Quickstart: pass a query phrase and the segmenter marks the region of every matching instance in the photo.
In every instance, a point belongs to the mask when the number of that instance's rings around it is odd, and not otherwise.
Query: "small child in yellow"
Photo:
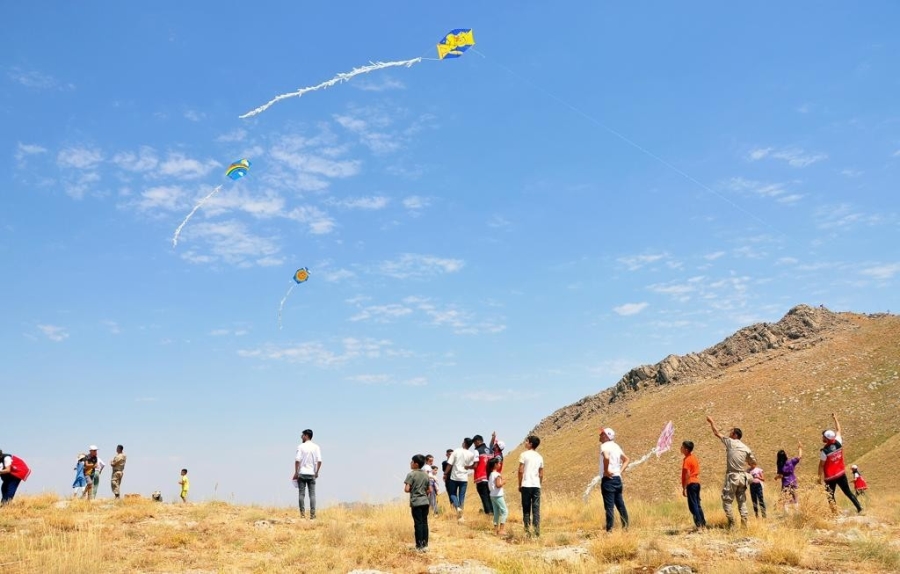
[[[181,487],[181,491],[180,496],[183,503],[186,503],[190,484],[187,474],[188,473],[187,469],[181,469],[181,477],[178,483]]]

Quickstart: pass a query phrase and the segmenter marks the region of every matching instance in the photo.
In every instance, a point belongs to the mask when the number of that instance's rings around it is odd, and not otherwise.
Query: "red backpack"
[[[31,472],[25,461],[18,457],[4,452],[5,456],[10,456],[11,460],[10,471],[11,475],[23,481],[27,480],[31,473]]]

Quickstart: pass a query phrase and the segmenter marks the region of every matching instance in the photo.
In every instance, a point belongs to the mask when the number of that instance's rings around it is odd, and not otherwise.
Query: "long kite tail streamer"
[[[592,489],[598,485],[601,480],[601,476],[598,475],[591,480],[586,489],[583,495],[583,502],[587,502]]]
[[[338,74],[333,78],[314,86],[301,88],[296,91],[279,95],[275,97],[265,104],[238,117],[241,119],[250,118],[263,112],[279,101],[294,97],[300,97],[307,93],[327,88],[348,81],[356,76],[387,68],[396,67],[410,67],[424,60],[426,58],[420,57],[408,60],[383,62],[372,62],[368,65],[356,68],[348,72],[343,72]]]
[[[283,308],[287,299],[296,285],[298,283],[293,283],[290,287],[285,295],[281,301],[278,312],[278,324],[280,330],[282,327],[282,314]]]
[[[655,446],[651,451],[646,454],[636,461],[630,463],[626,470],[630,470],[639,465],[647,461],[652,455],[657,454],[657,449]]]
[[[670,449],[672,444],[675,430],[673,422],[669,421],[664,427],[657,441],[657,445],[641,458],[629,465],[626,470],[629,470],[636,466],[640,465],[654,455],[658,458],[662,454]]]
[[[219,185],[196,205],[177,228],[173,236],[173,248],[177,246],[178,240],[182,230],[187,223],[203,204],[216,194],[223,186]]]

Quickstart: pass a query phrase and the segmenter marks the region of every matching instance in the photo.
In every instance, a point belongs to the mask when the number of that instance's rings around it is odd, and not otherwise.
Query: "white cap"
[[[505,450],[505,442],[503,441],[497,441],[496,444],[497,448],[501,451]]]
[[[98,447],[95,445],[91,445],[88,450],[98,450]]]
[[[836,437],[836,433],[832,430],[826,430],[823,434],[824,437],[828,440],[834,440]]]
[[[606,435],[610,440],[614,440],[615,438],[615,431],[611,428],[607,427],[602,429],[602,433]]]

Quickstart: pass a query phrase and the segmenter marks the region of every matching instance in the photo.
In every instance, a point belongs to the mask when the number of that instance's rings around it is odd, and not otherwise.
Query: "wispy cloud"
[[[332,201],[332,204],[345,209],[374,210],[380,210],[385,208],[389,204],[390,199],[384,196],[370,196],[368,197],[348,198]]]
[[[789,204],[794,203],[803,198],[802,194],[791,192],[784,183],[767,183],[750,180],[740,177],[734,177],[726,183],[726,187],[738,193],[748,193],[759,197],[775,199],[778,203]]]
[[[23,70],[16,67],[8,71],[8,77],[13,81],[27,88],[43,90],[70,90],[75,88],[74,83],[63,84],[51,75],[35,70]]]
[[[365,307],[358,313],[350,318],[351,321],[360,321],[371,320],[377,322],[388,322],[395,319],[413,314],[413,309],[404,305],[396,304],[388,304],[386,305],[374,305]]]
[[[209,335],[217,337],[226,336],[243,336],[249,333],[249,331],[245,329],[231,329],[221,328],[219,329],[214,329],[210,331]]]
[[[414,211],[420,211],[431,205],[431,200],[428,198],[414,195],[405,198],[402,200],[402,204],[407,210]]]
[[[105,320],[101,322],[108,330],[111,334],[116,335],[122,334],[120,327],[116,321],[109,320]]]
[[[885,280],[892,279],[895,275],[900,274],[900,263],[891,263],[887,264],[879,265],[868,267],[862,270],[862,274],[881,280]]]
[[[26,163],[27,158],[33,156],[47,153],[47,149],[39,145],[33,144],[24,144],[18,141],[16,150],[14,157],[19,167],[23,167]]]
[[[641,312],[649,306],[649,303],[645,302],[641,302],[639,303],[627,303],[613,308],[614,312],[621,316],[629,316],[637,314]]]
[[[616,260],[620,263],[624,264],[629,271],[636,271],[648,265],[668,258],[668,253],[660,253],[658,254],[645,254],[621,257]]]
[[[282,264],[282,259],[276,256],[279,252],[279,248],[271,238],[260,237],[248,231],[243,223],[232,220],[216,223],[204,222],[193,224],[185,228],[184,234],[191,248],[181,255],[185,260],[196,263],[209,263],[219,261],[243,267],[254,266],[272,266]],[[204,250],[192,245],[197,242],[201,243]]]
[[[67,339],[69,335],[66,328],[60,326],[40,324],[36,328],[48,339],[55,342],[61,342]]]
[[[213,160],[207,160],[203,161],[191,158],[180,152],[170,152],[165,160],[159,163],[158,170],[158,175],[173,177],[179,179],[196,179],[204,177],[221,165]]]
[[[74,168],[80,170],[86,170],[95,168],[98,164],[102,162],[104,157],[101,151],[96,148],[84,146],[75,146],[62,149],[57,156],[57,165],[61,168]]]
[[[323,368],[335,367],[359,359],[375,359],[387,357],[402,357],[410,354],[406,351],[396,349],[391,341],[366,338],[343,338],[335,351],[319,341],[313,341],[287,346],[268,345],[260,348],[239,350],[238,355],[242,357],[302,364],[310,364]]]
[[[153,148],[146,146],[142,146],[137,153],[133,152],[121,152],[114,155],[112,159],[113,164],[122,169],[127,171],[140,173],[144,172],[148,172],[156,168],[159,164],[159,160],[156,152]]]
[[[757,161],[768,158],[784,161],[790,166],[798,168],[803,168],[827,159],[828,155],[824,153],[809,153],[800,148],[793,148],[777,149],[769,147],[767,148],[758,148],[751,150],[747,156],[748,161]]]
[[[222,143],[234,143],[244,141],[247,135],[247,131],[240,128],[236,129],[221,135],[216,138],[216,141]]]
[[[183,115],[187,120],[194,122],[199,122],[206,118],[206,114],[195,110],[186,110]]]
[[[348,377],[346,380],[366,385],[377,385],[424,386],[428,384],[428,379],[425,377],[414,377],[406,379],[397,379],[391,375],[383,374],[362,374]]]
[[[530,391],[526,391],[509,389],[490,391],[481,390],[477,391],[462,392],[458,396],[463,399],[472,401],[476,403],[487,402],[513,401],[515,402],[535,399],[540,397],[541,393]]]
[[[843,204],[825,205],[817,208],[813,214],[819,228],[822,229],[848,229],[860,225],[876,225],[885,222],[885,216],[874,214],[868,214],[859,210],[849,203],[841,203]]]
[[[291,210],[286,216],[291,219],[307,225],[310,233],[314,235],[322,235],[331,233],[336,226],[336,222],[324,212],[318,208],[313,206],[300,206]]]
[[[488,227],[495,229],[505,229],[511,227],[511,222],[503,217],[498,215],[493,215],[487,222]]]
[[[353,82],[351,85],[356,88],[365,91],[379,92],[391,90],[404,89],[406,87],[404,83],[388,76],[384,76],[377,81],[371,80],[362,80]]]
[[[392,277],[400,279],[406,279],[410,278],[421,279],[447,273],[452,273],[460,271],[466,263],[462,259],[442,258],[431,255],[404,253],[394,260],[384,261],[378,265],[377,272]]]
[[[140,193],[140,198],[134,203],[140,211],[152,211],[159,210],[174,211],[186,208],[185,193],[181,186],[174,185],[172,186],[158,186],[149,188]]]
[[[709,261],[713,261],[718,259],[725,255],[727,253],[724,251],[718,251],[703,255],[704,259],[705,259]]]

